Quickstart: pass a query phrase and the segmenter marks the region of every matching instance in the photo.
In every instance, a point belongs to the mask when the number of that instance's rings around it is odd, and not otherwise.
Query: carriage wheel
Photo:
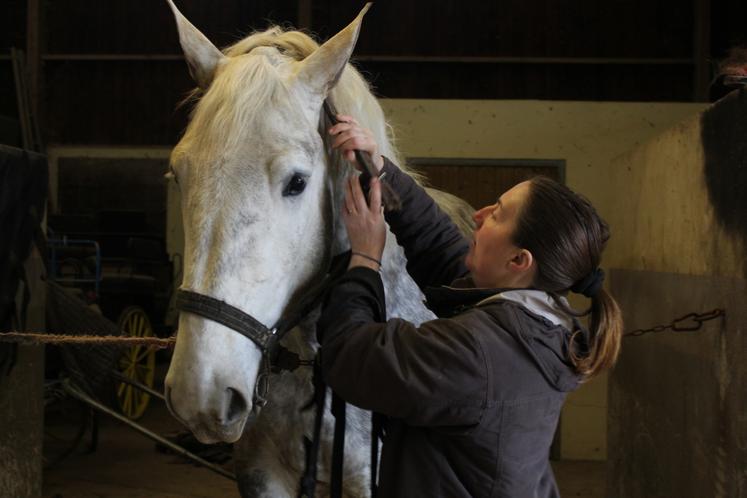
[[[118,370],[123,376],[152,388],[154,380],[155,366],[155,352],[152,348],[145,346],[134,346],[125,350],[118,363]],[[150,395],[125,382],[121,382],[116,385],[117,400],[120,409],[124,415],[133,420],[140,418],[145,411],[150,400]],[[120,315],[118,324],[123,336],[140,337],[148,337],[153,336],[153,330],[147,315],[143,309],[137,306],[129,306]]]

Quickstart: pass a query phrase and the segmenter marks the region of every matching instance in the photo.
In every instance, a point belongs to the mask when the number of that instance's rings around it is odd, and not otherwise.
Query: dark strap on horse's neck
[[[270,350],[275,339],[275,329],[269,329],[263,324],[234,306],[209,296],[186,290],[178,289],[176,299],[176,307],[181,311],[190,312],[220,323],[243,335],[254,342],[264,354]]]
[[[344,447],[346,419],[346,402],[333,391],[332,396],[331,412],[335,419],[331,474],[330,483],[330,498],[342,498],[343,484]]]
[[[371,473],[370,484],[371,498],[375,498],[378,491],[377,479],[378,479],[379,446],[379,439],[382,433],[384,415],[372,411],[371,453],[371,464],[370,462]]]
[[[401,209],[401,201],[397,193],[383,180],[383,176],[378,173],[368,152],[355,149],[354,152],[356,160],[364,169],[362,176],[363,183],[367,185],[370,178],[376,176],[382,179],[381,187],[382,201],[385,211],[397,211]],[[337,113],[333,105],[328,98],[323,103],[323,110],[327,118],[333,125],[338,123]]]
[[[312,439],[304,437],[305,455],[305,469],[300,482],[299,498],[314,498],[317,479],[317,466],[320,444],[321,446],[321,430],[323,421],[326,396],[326,386],[322,378],[318,355],[314,364],[313,379],[314,395],[311,401],[304,409],[310,408],[312,404],[316,406],[315,418]]]

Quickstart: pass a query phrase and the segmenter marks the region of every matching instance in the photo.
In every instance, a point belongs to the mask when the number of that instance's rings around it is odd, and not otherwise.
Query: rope
[[[176,336],[172,336],[167,338],[147,337],[92,336],[78,335],[55,335],[40,333],[0,332],[0,342],[7,342],[31,345],[48,344],[54,345],[71,344],[95,344],[126,347],[141,345],[144,346],[150,346],[158,349],[171,348],[176,343]]]

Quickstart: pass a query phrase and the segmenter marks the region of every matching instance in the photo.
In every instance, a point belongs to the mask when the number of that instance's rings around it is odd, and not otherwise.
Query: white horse
[[[330,257],[349,249],[345,228],[338,215],[345,178],[353,169],[330,148],[321,111],[323,101],[329,97],[340,111],[353,115],[374,132],[383,154],[402,165],[391,142],[383,112],[362,77],[348,63],[367,6],[351,24],[320,47],[305,34],[276,27],[250,36],[220,52],[168,0],[177,20],[181,45],[200,93],[188,127],[171,155],[171,168],[180,189],[185,238],[183,288],[216,298],[239,308],[270,328],[299,296],[326,271]],[[180,315],[178,339],[166,381],[166,395],[171,412],[203,442],[235,442],[236,471],[242,497],[295,497],[304,464],[303,436],[311,436],[314,410],[300,410],[312,396],[311,371],[307,367],[270,376],[268,402],[257,417],[250,416],[261,357],[260,349],[245,337],[216,322],[185,311]],[[382,277],[385,283],[388,316],[398,316],[419,323],[434,317],[422,304],[422,295],[407,274],[403,252],[390,233],[383,257]],[[344,492],[347,497],[368,497],[370,415],[349,407],[345,447]],[[315,339],[315,313],[284,337],[282,343],[305,359],[313,358],[318,345]],[[328,493],[332,420],[324,419],[317,491],[320,497]],[[467,205],[448,195],[436,194],[447,212],[459,213],[464,227],[471,223]]]

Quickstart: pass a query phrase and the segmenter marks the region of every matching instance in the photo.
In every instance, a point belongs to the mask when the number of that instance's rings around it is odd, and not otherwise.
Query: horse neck
[[[382,269],[381,274],[386,294],[387,317],[400,317],[417,324],[435,317],[423,304],[423,295],[406,270],[407,261],[402,248],[398,245],[395,236],[387,230],[387,241],[382,259]],[[345,182],[353,167],[338,153],[331,148],[331,139],[326,130],[330,126],[322,113],[319,125],[319,131],[324,143],[331,202],[330,219],[333,234],[329,253],[334,256],[349,250],[350,245],[345,226],[340,213],[345,190]],[[399,160],[399,155],[386,133],[387,125],[379,108],[375,101],[369,102],[374,97],[368,93],[357,99],[361,112],[364,107],[375,110],[361,114],[361,123],[374,131],[382,153],[395,161]],[[333,101],[351,104],[345,100],[333,94]],[[366,101],[369,105],[359,105]]]
[[[400,317],[417,324],[435,317],[423,304],[423,294],[406,271],[407,261],[403,250],[398,244],[394,235],[387,229],[387,240],[382,257],[382,264],[381,275],[385,290],[386,296],[387,317]],[[345,190],[345,182],[351,167],[334,151],[328,158],[329,163],[330,181],[333,189],[332,200],[333,207],[331,225],[335,227],[331,250],[331,255],[337,255],[348,250],[350,246],[343,220],[339,213]]]

